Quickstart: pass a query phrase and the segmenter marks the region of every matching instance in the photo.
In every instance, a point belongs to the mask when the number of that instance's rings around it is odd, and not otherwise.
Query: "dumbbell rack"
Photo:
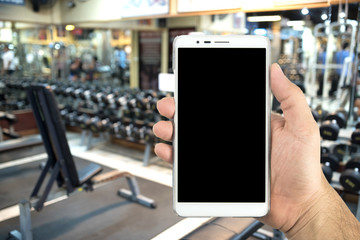
[[[96,141],[94,141],[94,136],[92,132],[88,130],[82,130],[81,137],[81,141],[80,145],[84,145],[86,146],[86,150],[90,150],[93,146],[93,144],[100,144],[104,143],[108,141],[110,137],[107,133],[100,133],[99,139]],[[144,141],[143,144],[145,144],[145,147],[143,159],[143,166],[148,166],[151,154],[151,150],[153,146],[153,143],[151,143]]]
[[[341,185],[339,180],[341,174],[338,172],[334,172],[334,174],[332,178],[331,186],[341,195],[342,195],[345,193],[349,193],[353,195],[356,195],[358,199],[357,202],[357,206],[355,214],[356,218],[360,221],[360,191],[356,192],[349,192],[345,191],[344,187]]]
[[[144,145],[145,145],[143,161],[144,166],[148,166],[151,150],[155,141],[155,137],[151,133],[149,137],[147,134],[152,128],[153,124],[162,118],[156,110],[156,101],[166,95],[162,92],[142,91],[137,89],[103,90],[91,90],[79,87],[63,85],[52,85],[54,91],[60,99],[58,101],[64,103],[68,109],[64,115],[66,124],[72,126],[80,126],[73,118],[86,114],[88,123],[94,117],[99,116],[100,119],[107,119],[107,126],[102,130],[93,130],[90,126],[85,127],[80,125],[82,132],[81,142],[87,149],[91,149],[93,145],[108,141],[110,137]],[[121,124],[126,130],[121,134],[111,130],[113,124]],[[94,135],[101,136],[95,141]],[[69,106],[72,101],[73,104]]]
[[[4,81],[5,85],[5,91],[9,93],[11,100],[17,96],[25,96],[25,90],[27,86],[34,83],[49,84],[53,90],[62,110],[63,119],[66,126],[75,127],[72,129],[79,129],[79,124],[75,119],[81,115],[87,115],[89,119],[97,117],[101,120],[109,118],[108,125],[101,127],[104,129],[93,131],[80,127],[82,130],[82,144],[86,145],[86,149],[90,149],[96,144],[107,142],[111,138],[120,139],[141,145],[145,145],[143,162],[146,167],[148,165],[151,151],[154,143],[158,141],[153,134],[147,135],[152,129],[153,124],[163,118],[157,111],[156,106],[156,102],[163,97],[172,95],[168,93],[149,90],[143,91],[139,89],[121,88],[116,86],[102,85],[97,82],[89,83],[84,83],[60,81],[49,82],[43,79],[13,79],[10,81]],[[120,123],[126,127],[126,131],[125,135],[111,132],[111,124]],[[21,97],[23,103],[21,107],[30,108],[26,97]],[[99,138],[94,137],[98,135],[103,135]]]
[[[333,174],[331,180],[331,185],[339,194],[343,198],[345,194],[349,194],[357,197],[355,216],[360,222],[360,191],[349,191],[344,188],[340,182],[340,177],[344,167],[344,165],[339,162],[346,162],[350,160],[352,156],[360,154],[359,149],[360,151],[360,146],[354,145],[350,142],[350,138],[346,137],[346,136],[351,134],[351,129],[345,129],[347,130],[342,129],[339,135],[340,135],[334,143],[334,141],[324,140],[322,141],[321,145],[327,147],[332,154],[337,156],[338,160],[336,160],[338,168],[337,171],[333,170]],[[356,152],[355,150],[356,147]]]

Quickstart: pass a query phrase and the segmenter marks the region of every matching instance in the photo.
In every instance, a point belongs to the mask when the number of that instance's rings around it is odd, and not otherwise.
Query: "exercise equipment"
[[[0,152],[8,151],[11,150],[24,147],[41,144],[42,142],[40,135],[35,135],[31,136],[23,137],[15,131],[14,125],[17,121],[17,119],[15,115],[7,112],[1,112],[0,110],[0,120],[6,121],[8,125],[8,128],[4,128],[0,126]],[[7,136],[9,139],[5,141],[4,136]]]
[[[212,240],[217,239],[242,240],[252,238],[267,240],[282,240],[286,239],[284,234],[280,230],[274,229],[271,231],[263,231],[259,230],[265,225],[259,221],[252,218],[211,218],[209,221],[199,227],[188,234],[182,237],[182,239],[208,239]]]
[[[352,133],[351,138],[351,142],[354,144],[360,145],[360,129],[357,129]]]
[[[332,153],[336,155],[339,159],[341,161],[343,161],[344,157],[347,156],[351,155],[358,152],[358,147],[347,141],[348,142],[342,142],[334,144],[332,148]]]
[[[360,145],[360,122],[357,122],[355,126],[355,132],[354,130],[351,136],[351,141],[353,144]]]
[[[87,191],[91,191],[95,189],[97,184],[122,177],[126,177],[131,191],[121,189],[117,192],[120,196],[150,208],[156,207],[154,200],[141,195],[136,178],[129,173],[118,171],[113,171],[104,175],[98,175],[102,170],[101,166],[93,163],[89,164],[81,169],[77,169],[69,148],[68,144],[55,97],[50,88],[42,85],[43,86],[30,86],[27,91],[29,99],[33,109],[37,124],[43,139],[48,158],[44,168],[41,173],[33,190],[29,199],[24,200],[19,203],[20,213],[20,231],[14,230],[9,234],[17,239],[32,240],[31,223],[31,217],[30,210],[32,206],[37,212],[42,209],[53,185],[56,181],[61,193],[69,195],[76,192],[77,189],[84,189]],[[40,187],[47,181],[45,188]],[[50,178],[45,177],[50,172]]]
[[[149,90],[133,89],[108,85],[104,85],[99,82],[87,83],[59,81],[53,81],[49,85],[61,105],[57,106],[61,109],[60,113],[66,126],[74,127],[78,127],[82,130],[81,144],[88,149],[105,142],[111,138],[117,138],[145,145],[144,160],[144,166],[148,163],[152,147],[157,140],[151,132],[152,125],[165,118],[158,113],[156,106],[157,101],[167,96],[171,96],[171,93]],[[6,82],[6,86],[19,92],[24,90],[31,82],[38,83],[37,79],[20,79],[13,82],[10,81]]]
[[[342,128],[346,127],[346,116],[344,112],[342,111],[338,111],[336,112],[328,115],[323,122],[320,127],[320,133],[321,137],[325,140],[331,140],[333,141],[337,139],[339,134],[340,128]]]
[[[349,160],[345,166],[345,171],[341,174],[340,178],[340,182],[343,187],[347,190],[353,192],[358,192],[360,189],[360,157],[354,157],[350,161]]]
[[[340,76],[339,87],[350,83],[351,74],[347,74],[347,70],[352,68],[353,55],[356,41],[356,29],[358,24],[356,20],[347,19],[342,21],[334,22],[327,21],[317,24],[314,28],[314,35],[316,39],[315,44],[314,51],[312,59],[310,59],[311,73],[308,80],[306,80],[306,84],[316,86],[317,72],[322,71],[320,85],[321,93],[324,97],[328,97],[330,88],[330,84],[328,82],[332,70],[339,70],[342,72]],[[333,63],[334,47],[337,45],[336,40],[346,38],[349,44],[349,51],[350,55],[343,64],[339,64]],[[337,93],[337,100],[342,93],[339,90]],[[318,59],[323,59],[323,62],[317,62]],[[315,92],[309,95],[316,96]],[[322,53],[325,57],[319,57]],[[318,46],[323,46],[323,49],[322,49]]]
[[[336,155],[329,153],[323,153],[321,156],[322,169],[325,176],[329,183],[330,183],[333,175],[333,171],[336,171],[339,167],[339,159]]]
[[[2,135],[8,136],[7,137],[12,139],[16,139],[21,137],[21,135],[15,132],[14,124],[17,122],[17,119],[15,115],[7,112],[0,112],[0,120],[5,120],[7,123],[9,127],[7,128],[2,128],[0,125],[0,142],[4,140]]]

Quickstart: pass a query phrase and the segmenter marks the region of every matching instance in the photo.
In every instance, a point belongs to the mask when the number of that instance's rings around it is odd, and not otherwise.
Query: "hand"
[[[160,121],[153,126],[153,131],[156,136],[166,141],[172,141],[173,129],[173,127],[172,122],[168,121]],[[170,119],[174,118],[175,109],[175,105],[174,98],[166,97],[157,102],[157,106],[159,113],[164,116]],[[171,163],[173,162],[173,153],[172,146],[169,145],[164,143],[159,143],[155,145],[155,152],[159,157],[168,162]]]
[[[270,225],[285,232],[289,231],[294,225],[302,214],[307,211],[321,192],[320,189],[324,180],[320,163],[320,141],[319,128],[314,120],[309,107],[301,90],[287,79],[277,64],[273,64],[271,68],[271,88],[274,95],[281,104],[281,108],[283,111],[283,117],[272,113],[271,124],[271,207],[270,213],[260,220]]]
[[[309,107],[303,94],[300,89],[286,78],[277,64],[273,64],[270,71],[272,92],[280,103],[283,111],[283,116],[272,114],[271,119],[271,208],[269,214],[259,220],[286,233],[291,237],[301,232],[303,239],[309,236],[315,237],[314,228],[307,227],[310,222],[317,224],[325,225],[325,221],[321,221],[315,218],[321,210],[328,211],[327,207],[336,207],[334,206],[326,206],[330,197],[334,199],[334,203],[342,206],[345,205],[329,185],[322,173],[320,162],[320,139],[319,128],[313,118]],[[171,141],[173,133],[173,124],[169,121],[159,121],[153,128],[155,135],[167,141]],[[160,113],[169,118],[173,118],[175,110],[175,103],[173,98],[164,98],[158,102],[157,106]],[[160,143],[155,146],[155,152],[158,156],[166,161],[171,163],[173,158],[172,147],[164,143]],[[323,229],[329,233],[337,228],[330,229],[324,227]],[[351,212],[347,210],[346,214]],[[325,204],[323,200],[327,200]]]

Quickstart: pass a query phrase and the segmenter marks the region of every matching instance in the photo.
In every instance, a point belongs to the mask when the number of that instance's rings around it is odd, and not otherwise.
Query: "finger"
[[[157,156],[164,160],[165,161],[171,163],[173,163],[173,153],[172,146],[169,145],[164,143],[158,143],[157,145],[156,143],[154,150]]]
[[[286,123],[293,127],[297,128],[306,129],[309,123],[313,123],[314,121],[309,107],[307,103],[304,95],[300,88],[295,85],[289,81],[283,73],[279,65],[274,63],[271,67],[271,88],[273,93],[276,98],[281,104],[281,108],[283,112]]]
[[[172,141],[173,131],[173,127],[172,122],[168,121],[158,121],[153,127],[153,131],[155,135],[159,138],[160,138],[166,141]]]
[[[157,108],[160,114],[170,119],[171,119],[174,117],[175,109],[175,103],[174,98],[170,97],[165,97],[157,102]]]

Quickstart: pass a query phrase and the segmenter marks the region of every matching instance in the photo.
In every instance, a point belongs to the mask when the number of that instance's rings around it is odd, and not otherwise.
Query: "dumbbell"
[[[351,141],[353,144],[360,145],[360,123],[357,123],[355,127],[356,127],[356,130],[352,133],[351,137]]]
[[[337,111],[336,113],[331,114],[326,117],[324,122],[321,124],[320,129],[320,133],[321,137],[325,140],[332,140],[332,141],[337,139],[340,129],[346,127],[346,118],[345,113],[341,111]]]
[[[318,122],[320,117],[319,113],[317,113],[319,112],[313,109],[311,109],[311,112],[313,117],[316,122]]]
[[[147,110],[143,113],[145,114],[145,118],[147,122],[157,122],[159,118],[158,114],[159,115],[160,114],[153,112],[155,111],[149,110]]]
[[[133,140],[133,141],[137,142],[143,139],[144,139],[144,135],[146,128],[145,126],[138,126],[134,125],[130,130],[130,135]]]
[[[75,89],[73,88],[75,87],[70,86],[66,88],[65,88],[63,92],[62,93],[64,97],[72,97],[72,95]]]
[[[145,116],[145,111],[142,111],[144,110],[137,108],[135,108],[132,110],[133,112],[134,119],[143,121],[144,120],[146,115]]]
[[[120,96],[115,99],[115,104],[117,108],[122,107],[127,105],[129,95],[128,94],[124,94],[122,95],[118,95]]]
[[[80,88],[75,88],[73,92],[71,92],[71,96],[75,99],[81,98],[79,97],[83,94],[84,90],[82,87],[78,87]]]
[[[118,94],[116,93],[109,93],[111,94],[104,95],[104,97],[103,101],[106,106],[110,106],[114,104],[116,99],[118,96]]]
[[[84,100],[88,100],[91,99],[91,90],[87,89],[85,91],[84,89],[81,93],[80,91],[79,94],[80,99]]]
[[[65,116],[65,123],[70,126],[76,126],[76,122],[75,121],[79,113],[76,111],[71,111],[73,112],[68,112]]]
[[[84,113],[85,114],[82,114],[76,117],[75,121],[77,125],[78,126],[82,129],[85,130],[89,128],[90,126],[89,127],[90,122],[89,119],[90,121],[90,116],[88,114]]]
[[[323,153],[321,156],[322,170],[325,176],[329,183],[331,182],[333,171],[336,171],[339,167],[339,159],[336,155],[329,153]]]
[[[341,142],[341,143],[334,145],[332,149],[332,153],[336,155],[339,159],[341,162],[345,156],[353,154],[357,152],[358,151],[358,147],[349,142]]]
[[[107,118],[102,119],[97,116],[96,116],[87,121],[91,121],[90,122],[89,126],[91,131],[94,133],[104,132],[110,124],[110,120]]]
[[[126,125],[124,124],[120,121],[116,122],[112,124],[111,123],[110,129],[110,133],[116,136],[116,137],[125,138],[127,137],[127,134]]]
[[[349,191],[356,192],[360,190],[360,157],[354,157],[350,161],[349,160],[345,166],[346,171],[343,171],[340,177],[340,182],[343,187],[347,190]]]
[[[146,128],[144,134],[144,140],[148,143],[154,143],[156,141],[156,137],[153,132],[151,128]]]
[[[94,103],[98,103],[102,102],[103,97],[104,93],[102,92],[93,92],[91,95],[91,99]]]

